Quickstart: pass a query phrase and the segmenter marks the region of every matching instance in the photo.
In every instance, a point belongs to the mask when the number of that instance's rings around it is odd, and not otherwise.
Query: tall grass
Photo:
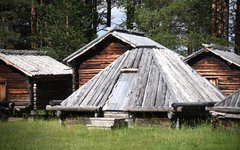
[[[89,130],[83,125],[68,125],[62,126],[56,121],[40,121],[23,121],[0,123],[0,150],[39,150],[43,150],[52,149],[59,150],[63,149],[66,150],[70,149],[74,150],[91,149],[115,149],[132,149],[136,150],[147,149],[187,149],[210,149],[225,150],[240,149],[240,131],[218,130],[212,130],[210,126],[204,125],[193,129],[191,128],[187,128],[179,130],[155,128],[151,127],[144,127],[126,128],[111,130]]]

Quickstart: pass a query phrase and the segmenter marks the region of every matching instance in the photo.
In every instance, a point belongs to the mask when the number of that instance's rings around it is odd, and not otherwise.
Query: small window
[[[218,78],[207,78],[208,81],[212,84],[216,86],[218,86]]]

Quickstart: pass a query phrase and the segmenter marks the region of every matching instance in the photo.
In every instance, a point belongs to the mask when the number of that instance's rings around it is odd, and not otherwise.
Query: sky
[[[112,18],[111,22],[111,26],[112,28],[120,24],[126,20],[126,15],[124,11],[126,11],[122,8],[117,8],[116,6],[112,8],[111,11],[111,18]],[[101,29],[98,33],[98,37],[99,36],[103,35],[106,31],[102,30]]]

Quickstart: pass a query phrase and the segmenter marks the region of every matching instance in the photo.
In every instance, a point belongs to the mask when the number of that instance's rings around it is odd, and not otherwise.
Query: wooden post
[[[180,129],[181,127],[181,118],[178,116],[176,119],[176,129]]]
[[[79,76],[78,67],[78,63],[74,62],[73,62],[72,66],[73,70],[72,83],[72,87],[73,91],[72,89],[73,92],[77,90],[79,87]]]
[[[59,117],[59,123],[64,126],[65,125],[64,122],[66,118],[65,119],[65,115],[62,111],[58,110],[56,112],[56,116]]]
[[[30,78],[26,78],[28,79],[28,84],[29,98],[31,107],[35,106],[33,105],[34,101],[33,103],[34,96],[32,95],[34,95],[33,92],[34,94],[33,89],[33,83],[31,79]]]
[[[37,84],[35,80],[33,83],[33,109],[36,110],[37,110]]]

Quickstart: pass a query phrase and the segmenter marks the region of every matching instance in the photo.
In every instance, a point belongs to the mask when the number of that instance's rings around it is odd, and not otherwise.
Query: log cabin
[[[88,81],[103,69],[105,68],[125,52],[132,49],[143,45],[163,47],[160,44],[148,38],[142,33],[124,29],[115,28],[110,30],[103,35],[97,38],[86,45],[69,56],[63,60],[70,64],[73,69],[73,91],[77,90],[77,89]]]
[[[226,94],[228,95],[233,93],[239,89],[240,89],[240,56],[232,52],[229,52],[229,48],[221,46],[204,44],[204,48],[201,49],[185,58],[185,62],[188,64],[201,75],[211,82],[212,84],[216,86]]]
[[[64,99],[71,94],[72,90],[72,70],[67,66],[46,55],[46,52],[39,51],[21,50],[5,50],[1,49],[0,52],[0,101],[7,101],[14,102],[15,108],[19,110],[29,110],[44,109],[50,100],[57,99]]]
[[[93,115],[108,118],[145,118],[165,118],[174,119],[184,115],[190,117],[199,116],[205,113],[205,106],[211,105],[222,100],[225,96],[221,92],[189,66],[185,64],[175,52],[161,46],[160,48],[156,47],[146,47],[136,48],[126,52],[117,59],[67,98],[60,105],[52,106],[48,105],[46,110],[55,111],[60,111],[66,113],[78,113],[79,115],[88,113],[93,117]]]

